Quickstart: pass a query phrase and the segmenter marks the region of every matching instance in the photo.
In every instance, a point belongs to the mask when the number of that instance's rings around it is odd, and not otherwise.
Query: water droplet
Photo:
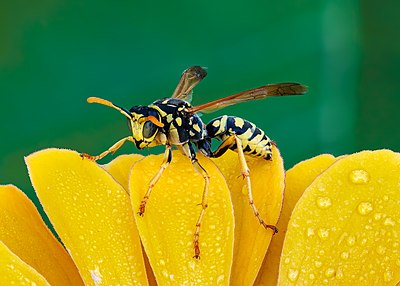
[[[169,278],[169,274],[167,270],[165,269],[161,271],[163,272],[162,273],[165,278]]]
[[[388,195],[384,195],[383,198],[384,201],[388,201],[389,200],[389,196]]]
[[[313,236],[314,234],[315,236],[315,232],[313,228],[308,228],[307,231],[306,235],[309,237]]]
[[[349,176],[351,181],[355,184],[365,184],[369,182],[370,178],[370,176],[368,172],[362,169],[358,169],[350,172]]]
[[[326,187],[324,183],[320,182],[318,182],[317,187],[317,189],[321,192],[322,192],[326,191]]]
[[[218,277],[216,282],[219,283],[223,281],[224,281],[225,277],[225,275],[222,275],[218,276]]]
[[[389,270],[386,270],[383,276],[384,281],[386,282],[390,282],[393,278],[393,272]]]
[[[394,221],[389,217],[387,217],[384,222],[384,225],[389,226],[393,226],[395,225],[395,221]]]
[[[378,245],[376,248],[376,252],[381,255],[385,254],[386,250],[386,247],[382,245]]]
[[[374,215],[374,219],[377,221],[381,219],[382,217],[382,213],[375,213]]]
[[[336,273],[335,269],[328,267],[330,268],[327,268],[325,272],[325,276],[328,278],[330,278],[334,277]]]
[[[290,262],[290,258],[288,257],[287,256],[284,260],[285,265],[286,264],[289,264]]]
[[[159,264],[163,266],[166,264],[165,260],[161,259],[160,258]]]
[[[334,276],[338,279],[343,279],[344,275],[344,274],[341,268],[339,267],[337,271],[336,272],[336,276]]]
[[[345,251],[346,252],[342,252],[341,254],[341,258],[345,260],[349,258],[349,253]]]
[[[330,207],[332,204],[331,199],[328,197],[318,197],[316,203],[318,207],[322,209],[326,209]]]
[[[102,280],[102,274],[101,274],[98,266],[96,265],[94,270],[89,270],[89,271],[91,275],[91,277],[95,285],[97,285],[101,284]]]
[[[358,208],[357,209],[359,214],[363,216],[367,215],[373,211],[373,204],[370,202],[361,202],[358,206]]]
[[[293,282],[295,282],[298,278],[299,270],[295,269],[289,269],[288,274],[288,276],[287,274],[289,280]]]
[[[315,266],[316,268],[320,268],[322,266],[322,262],[320,261],[315,261]]]
[[[347,244],[348,246],[352,246],[355,245],[356,241],[356,237],[354,235],[350,235],[347,239]]]
[[[318,236],[323,240],[327,239],[329,235],[329,229],[325,228],[319,228],[318,232]]]
[[[315,275],[312,273],[309,274],[309,279],[312,280],[316,279],[315,278]]]

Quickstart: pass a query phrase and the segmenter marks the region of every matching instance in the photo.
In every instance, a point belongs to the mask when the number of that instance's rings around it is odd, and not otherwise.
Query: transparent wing
[[[192,93],[193,88],[205,77],[206,77],[207,73],[205,69],[199,66],[192,66],[184,71],[182,74],[181,78],[171,98],[175,98],[180,99],[190,102],[191,101]]]
[[[280,83],[276,84],[271,84],[248,90],[226,97],[206,103],[201,105],[195,106],[189,109],[189,112],[194,113],[200,111],[206,113],[210,112],[235,104],[252,100],[256,100],[263,99],[270,96],[279,96],[298,95],[305,94],[308,90],[307,86],[297,83]]]

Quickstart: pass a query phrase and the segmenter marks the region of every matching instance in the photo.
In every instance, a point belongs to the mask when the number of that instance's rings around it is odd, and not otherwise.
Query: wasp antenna
[[[131,113],[127,110],[123,108],[118,106],[107,100],[100,98],[94,97],[90,97],[86,99],[88,103],[96,103],[110,107],[115,109],[119,111],[124,115],[130,119],[132,117]]]

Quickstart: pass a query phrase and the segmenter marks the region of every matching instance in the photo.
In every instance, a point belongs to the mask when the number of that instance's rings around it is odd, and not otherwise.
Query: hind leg
[[[238,155],[241,168],[241,174],[246,181],[247,185],[248,193],[248,199],[250,206],[252,209],[254,214],[260,223],[264,228],[273,230],[274,234],[278,232],[277,228],[273,225],[267,224],[265,222],[262,218],[254,202],[253,197],[251,183],[250,175],[250,171],[247,164],[243,150],[242,141],[235,135],[231,135],[221,143],[221,144],[213,154],[213,157],[219,157],[224,154],[227,150],[236,145]]]

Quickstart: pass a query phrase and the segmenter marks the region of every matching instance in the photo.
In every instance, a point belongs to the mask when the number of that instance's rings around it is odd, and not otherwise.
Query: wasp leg
[[[172,159],[172,157],[171,146],[167,144],[166,149],[164,155],[164,159],[162,164],[159,170],[149,183],[148,189],[143,198],[140,204],[138,214],[143,217],[145,211],[145,207],[148,199],[153,188],[160,178],[165,169],[168,167]]]
[[[101,159],[110,153],[114,153],[115,152],[127,141],[135,142],[132,136],[128,136],[118,141],[107,150],[102,153],[101,154],[96,156],[92,156],[88,154],[84,153],[79,154],[82,158],[86,158],[95,161]]]
[[[268,228],[273,230],[274,234],[278,232],[276,226],[267,224],[264,221],[261,217],[253,199],[251,183],[250,176],[250,171],[247,164],[245,157],[241,140],[235,135],[232,135],[225,140],[221,144],[213,154],[213,157],[220,157],[224,153],[231,147],[236,143],[237,150],[240,163],[241,167],[241,173],[244,179],[246,179],[247,186],[248,192],[248,200],[254,214],[257,218],[259,222],[264,228],[268,229]]]
[[[200,234],[200,228],[203,217],[203,216],[208,205],[208,195],[210,180],[210,178],[207,172],[200,164],[196,158],[191,160],[194,168],[198,173],[202,175],[205,182],[205,183],[203,191],[202,200],[201,204],[202,208],[200,215],[197,221],[194,236],[194,242],[193,240],[195,254],[193,257],[199,260],[200,256],[199,238]]]
[[[203,178],[205,182],[202,197],[202,201],[200,204],[202,208],[198,219],[196,225],[193,242],[195,255],[192,257],[198,259],[200,258],[200,248],[199,244],[200,230],[202,220],[206,209],[208,205],[208,194],[210,181],[210,177],[205,169],[201,166],[196,157],[196,154],[190,142],[188,142],[178,147],[187,157],[191,159],[191,162],[194,168]]]

